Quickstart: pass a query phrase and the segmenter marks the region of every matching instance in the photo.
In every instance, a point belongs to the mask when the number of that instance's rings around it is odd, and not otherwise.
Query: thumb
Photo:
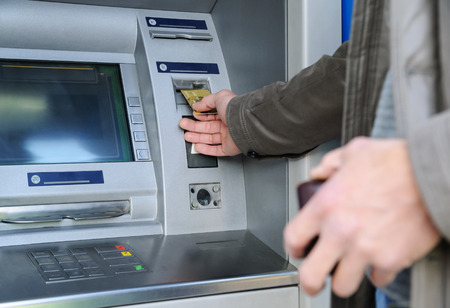
[[[225,122],[227,106],[231,99],[238,95],[228,90],[222,90],[218,92],[207,96],[206,96],[199,102],[193,105],[194,110],[201,112],[209,110],[216,108],[217,112],[222,120]]]
[[[341,167],[343,160],[343,148],[338,148],[327,153],[322,159],[319,165],[311,169],[310,175],[312,179],[317,180],[324,180],[329,178],[333,174]]]
[[[202,98],[202,100],[193,104],[192,103],[192,108],[197,112],[203,112],[211,110],[215,108],[216,108],[216,98],[217,94],[211,94]]]

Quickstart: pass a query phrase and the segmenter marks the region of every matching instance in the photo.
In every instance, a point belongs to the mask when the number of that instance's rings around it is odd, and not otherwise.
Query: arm
[[[204,111],[217,107],[219,116],[215,117],[200,115],[195,115],[196,118],[202,120],[203,124],[195,124],[184,118],[179,125],[190,132],[185,135],[186,141],[203,143],[196,145],[196,150],[202,153],[210,155],[234,155],[240,152],[246,154],[250,152],[256,152],[257,156],[295,154],[300,154],[322,143],[333,139],[339,136],[341,130],[347,44],[343,44],[332,56],[324,56],[315,64],[303,70],[288,82],[277,82],[261,89],[244,95],[238,96],[228,91],[222,91],[212,95],[193,107],[198,111]],[[222,141],[229,139],[233,142],[235,150],[229,152],[222,147]]]
[[[277,82],[261,89],[235,98],[231,100],[227,110],[227,120],[231,136],[242,153],[256,152],[259,156],[291,154],[300,154],[324,142],[329,141],[339,136],[341,130],[344,93],[347,44],[343,44],[332,56],[325,56],[313,65],[303,70],[288,82]]]

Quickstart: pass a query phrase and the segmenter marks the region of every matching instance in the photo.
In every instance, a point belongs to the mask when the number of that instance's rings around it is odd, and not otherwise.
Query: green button
[[[146,269],[141,265],[135,265],[134,267],[136,271],[141,271]]]

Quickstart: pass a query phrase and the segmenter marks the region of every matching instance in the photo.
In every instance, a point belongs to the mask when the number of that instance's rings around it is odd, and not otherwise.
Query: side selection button
[[[144,131],[138,131],[134,132],[134,140],[137,142],[146,142],[147,140],[146,135]]]
[[[131,123],[134,124],[142,124],[144,123],[143,116],[140,114],[132,114],[130,115]]]
[[[150,158],[149,151],[147,150],[138,149],[140,150],[136,150],[136,155],[138,160],[149,160]]]
[[[141,105],[139,97],[128,97],[128,105],[131,107],[140,107]]]

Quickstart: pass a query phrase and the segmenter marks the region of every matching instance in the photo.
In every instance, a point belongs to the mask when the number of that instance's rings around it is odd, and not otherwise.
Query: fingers
[[[186,132],[184,136],[186,141],[193,143],[199,143],[212,145],[216,145],[221,143],[221,135],[219,134],[203,134],[191,132]]]
[[[341,256],[341,249],[337,243],[325,237],[320,237],[315,246],[307,257],[306,257],[299,270],[299,278],[301,287],[310,295],[315,295],[323,288],[326,278],[331,272]]]
[[[333,188],[332,182],[325,182],[322,186],[308,201],[296,217],[289,222],[284,231],[284,242],[286,251],[292,256],[297,257],[303,256],[304,250],[312,239],[324,231],[321,228],[324,222],[324,218],[331,213],[328,212],[334,207],[328,207],[327,204],[336,200],[334,192],[337,189]]]
[[[356,243],[353,236],[359,225],[350,223],[343,214],[336,215],[335,211],[339,210],[335,203],[339,201],[335,193],[341,189],[339,178],[334,177],[325,183],[309,201],[297,217],[296,216],[286,228],[284,237],[286,249],[289,254],[295,257],[301,256],[305,247],[314,236],[319,235],[318,241],[303,262],[299,270],[300,280],[300,285],[308,294],[313,295],[319,292],[323,287],[326,278],[337,264],[336,270],[333,276],[332,283],[333,290],[337,295],[345,297],[354,293],[363,279],[368,262],[368,258],[364,256],[359,248],[351,249],[349,245]],[[328,157],[324,164],[330,166],[336,166],[335,161],[340,159],[338,150],[334,155]],[[333,167],[327,170],[333,170]]]
[[[215,114],[205,114],[194,112],[193,115],[197,120],[204,121],[219,121],[221,120],[219,115]]]
[[[235,143],[228,134],[226,123],[226,109],[229,101],[237,95],[232,92],[227,90],[223,90],[216,93],[206,96],[199,102],[193,104],[194,112],[194,117],[200,121],[195,121],[190,119],[184,118],[179,121],[179,126],[186,131],[185,136],[185,140],[195,144],[195,150],[199,153],[214,156],[231,156],[239,154],[240,152]],[[215,108],[219,114],[201,114],[200,112],[208,111]]]
[[[201,154],[212,156],[226,156],[221,145],[222,142],[220,132],[220,122],[214,121],[204,122],[196,121],[184,118],[179,123],[180,127],[187,131],[184,135],[184,139],[188,142],[193,143],[196,151]]]
[[[388,284],[394,280],[397,274],[397,272],[384,270],[375,268],[373,268],[370,275],[371,281],[377,286],[384,286]]]
[[[338,296],[347,297],[353,294],[358,288],[365,274],[365,271],[368,265],[368,259],[361,254],[359,249],[347,250],[345,241],[341,237],[329,232],[323,232],[314,247],[304,261],[299,269],[300,281],[300,285],[308,294],[313,295],[317,293],[322,289],[327,276],[335,269],[332,280],[332,289]]]
[[[366,269],[368,264],[366,262],[367,259],[355,252],[350,252],[350,254],[343,256],[339,262],[333,275],[332,282],[332,289],[335,294],[341,297],[346,297],[350,296],[357,291],[358,288],[365,275]]]
[[[221,122],[219,121],[197,121],[185,118],[184,118],[180,120],[179,125],[182,129],[192,132],[200,133],[213,134],[219,133],[221,128]]]
[[[314,207],[310,206],[311,200],[294,219],[290,221],[288,225],[284,228],[284,244],[286,252],[290,255],[294,257],[303,257],[305,249],[311,241],[319,232],[319,228],[318,219],[314,217],[314,213],[310,213],[314,211]]]
[[[220,145],[210,145],[198,143],[194,145],[196,151],[201,154],[212,156],[222,157],[223,156],[229,156],[229,154],[224,152],[223,147]]]

